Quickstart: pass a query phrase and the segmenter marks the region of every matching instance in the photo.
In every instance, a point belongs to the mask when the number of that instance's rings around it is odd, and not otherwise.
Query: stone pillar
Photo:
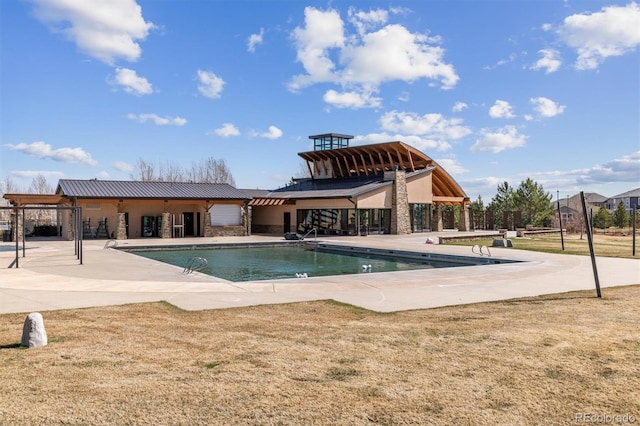
[[[117,215],[116,235],[116,239],[118,240],[122,240],[127,239],[126,228],[125,213],[120,213],[120,211]]]
[[[411,234],[411,227],[408,197],[406,182],[406,174],[404,170],[394,170],[394,180],[392,192],[391,234]]]
[[[251,210],[250,210],[248,205],[245,205],[241,207],[241,221],[243,226],[245,230],[245,236],[250,236],[251,234]]]
[[[68,213],[67,218],[66,216],[67,222],[66,231],[64,236],[67,241],[71,241],[74,240],[74,225],[75,221],[76,213],[77,210],[69,210]]]
[[[160,235],[160,238],[172,238],[172,231],[171,214],[168,212],[163,212],[162,215],[162,223]]]
[[[444,227],[443,220],[443,213],[440,205],[436,204],[434,208],[435,212],[435,231],[439,232],[443,231]]]
[[[462,205],[461,208],[458,231],[470,231],[469,205]]]
[[[24,225],[21,213],[19,210],[17,214],[18,216],[18,225],[16,228],[16,211],[12,209],[10,218],[11,222],[12,233],[11,237],[13,242],[17,241],[21,242],[23,238]]]
[[[213,237],[214,235],[213,228],[211,224],[211,215],[210,211],[206,211],[204,214],[204,236],[207,237]]]

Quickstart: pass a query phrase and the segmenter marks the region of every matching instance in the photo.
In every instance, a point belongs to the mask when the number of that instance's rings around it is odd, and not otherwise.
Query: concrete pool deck
[[[0,254],[0,313],[18,313],[160,301],[166,301],[188,311],[331,299],[376,311],[385,312],[428,308],[560,293],[578,290],[593,290],[595,298],[595,282],[589,256],[562,255],[515,250],[511,248],[489,248],[493,259],[509,259],[523,261],[518,263],[380,273],[375,273],[234,283],[199,273],[184,274],[180,268],[117,250],[105,248],[106,240],[85,240],[82,266],[74,255],[74,241],[27,240],[24,258],[20,249],[19,268],[8,268],[15,256],[15,243],[2,243]],[[476,256],[469,247],[426,244],[428,238],[436,240],[441,235],[463,235],[455,230],[442,232],[405,235],[377,235],[345,237],[319,237],[318,241],[343,245],[455,255]],[[640,284],[640,260],[597,257],[596,262],[601,287],[606,298],[606,287]],[[248,237],[186,238],[182,239],[138,239],[118,241],[118,248],[141,245],[187,245],[215,243],[283,242],[283,237],[256,235]],[[469,233],[478,236],[481,231]]]

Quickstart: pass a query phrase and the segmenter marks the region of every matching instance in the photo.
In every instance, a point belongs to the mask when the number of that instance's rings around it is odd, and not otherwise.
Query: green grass
[[[564,250],[563,250],[560,236],[523,237],[511,238],[513,248],[517,249],[561,254],[584,255],[590,255],[587,234],[579,235],[570,234],[564,237]],[[629,236],[593,235],[594,251],[596,256],[640,259],[640,237],[636,238],[636,245],[635,256],[633,256],[633,237]],[[449,245],[468,246],[478,245],[491,247],[494,239],[487,239],[485,240],[478,240],[446,243]]]

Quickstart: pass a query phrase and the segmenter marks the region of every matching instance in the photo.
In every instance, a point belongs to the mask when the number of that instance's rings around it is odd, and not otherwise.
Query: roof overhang
[[[71,202],[68,197],[58,194],[4,194],[3,198],[9,201],[10,204],[14,206],[37,205],[65,205]]]

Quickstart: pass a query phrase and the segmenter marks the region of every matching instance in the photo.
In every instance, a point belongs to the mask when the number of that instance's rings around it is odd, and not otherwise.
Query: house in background
[[[640,206],[639,199],[640,201],[640,187],[632,190],[622,193],[608,199],[606,203],[607,207],[610,211],[615,211],[618,207],[618,205],[622,202],[628,214],[632,215],[634,207],[638,210]]]

